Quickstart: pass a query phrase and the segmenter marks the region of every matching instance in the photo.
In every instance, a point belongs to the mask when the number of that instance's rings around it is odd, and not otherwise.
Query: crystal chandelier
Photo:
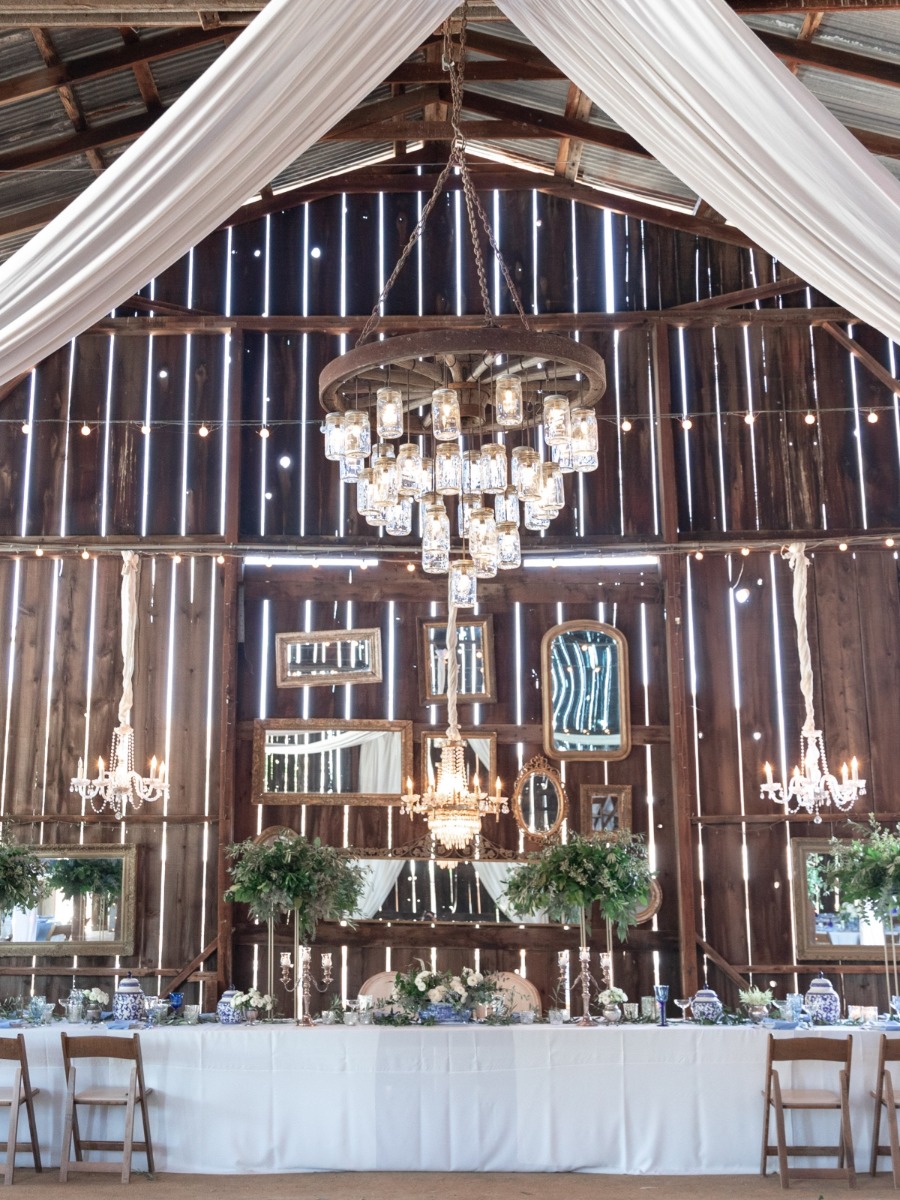
[[[134,768],[134,734],[130,722],[133,694],[134,647],[137,623],[137,592],[140,564],[139,555],[126,550],[123,555],[121,598],[121,643],[123,659],[123,690],[118,711],[118,726],[113,730],[109,765],[104,764],[102,756],[98,760],[98,772],[95,778],[86,777],[84,760],[79,757],[77,775],[71,780],[70,789],[89,801],[95,813],[99,813],[105,808],[110,808],[117,819],[122,820],[130,803],[134,809],[139,809],[145,801],[154,802],[169,795],[166,763],[158,763],[155,755],[151,760],[149,777],[142,777]]]
[[[369,524],[399,538],[413,534],[415,504],[419,504],[422,566],[426,573],[450,575],[451,598],[459,607],[475,604],[477,580],[521,565],[520,526],[532,531],[545,531],[566,504],[565,476],[595,471],[598,465],[598,427],[595,407],[606,387],[604,360],[591,348],[564,336],[533,333],[470,176],[460,124],[466,27],[464,10],[458,48],[451,42],[448,22],[444,28],[444,65],[450,77],[454,139],[448,161],[354,349],[328,364],[320,376],[320,401],[326,413],[323,429],[325,458],[340,464],[340,480],[354,487],[357,511]],[[484,326],[476,331],[437,331],[387,338],[366,346],[377,325],[387,296],[416,242],[453,168],[459,173],[484,313]],[[499,329],[492,313],[480,235],[490,244],[523,328]],[[455,527],[463,548],[460,558],[451,557],[451,530]]]
[[[760,786],[761,796],[785,807],[788,814],[803,810],[812,815],[815,824],[821,823],[821,808],[833,807],[842,812],[849,811],[857,797],[865,794],[866,781],[859,779],[857,759],[853,756],[849,771],[846,762],[841,765],[841,782],[829,771],[822,732],[817,728],[814,714],[812,665],[807,628],[807,585],[808,565],[804,543],[791,543],[786,553],[793,575],[793,609],[797,633],[801,689],[805,702],[805,720],[800,736],[800,758],[786,786],[781,782],[774,782],[771,765],[765,764],[766,783]]]
[[[457,647],[457,606],[453,600],[451,591],[448,608],[447,637],[447,683],[448,727],[434,783],[428,784],[421,795],[413,793],[411,779],[407,779],[407,793],[402,797],[401,812],[411,815],[423,815],[435,842],[450,850],[461,851],[473,843],[480,833],[482,816],[508,813],[508,798],[502,795],[499,776],[493,793],[482,791],[477,771],[468,782],[465,766],[465,743],[460,734],[457,716],[458,675],[459,671]]]

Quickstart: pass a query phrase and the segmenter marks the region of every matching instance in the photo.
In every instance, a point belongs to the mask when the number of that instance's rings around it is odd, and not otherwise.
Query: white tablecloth
[[[158,1170],[199,1173],[287,1172],[312,1170],[419,1171],[578,1171],[657,1174],[753,1173],[758,1170],[767,1035],[757,1028],[639,1027],[582,1029],[571,1027],[298,1028],[279,1025],[254,1027],[165,1027],[141,1033],[146,1083],[151,1088],[151,1124]],[[32,1083],[43,1091],[36,1103],[42,1150],[48,1163],[58,1164],[65,1088],[58,1027],[25,1030]],[[867,1162],[879,1033],[855,1029],[852,1080],[853,1123],[858,1165]],[[834,1114],[796,1115],[795,1140],[837,1142]],[[84,1136],[120,1136],[122,1113],[97,1113]],[[825,1082],[815,1066],[805,1063],[802,1083]],[[71,1034],[94,1032],[83,1026],[65,1027]],[[819,1035],[844,1036],[844,1029]]]

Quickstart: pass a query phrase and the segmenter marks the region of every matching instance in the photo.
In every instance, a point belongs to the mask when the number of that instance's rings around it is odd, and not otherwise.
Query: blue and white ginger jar
[[[113,999],[113,1015],[115,1020],[128,1021],[139,1021],[145,1019],[145,996],[138,979],[128,973],[120,982]]]
[[[232,1025],[243,1023],[245,1019],[244,1010],[233,1008],[232,1003],[233,997],[238,994],[237,990],[232,986],[222,994],[216,1009],[218,1019],[221,1024]]]
[[[818,978],[813,980],[805,997],[805,1005],[814,1021],[825,1024],[835,1024],[840,1018],[840,999],[830,981],[825,977],[823,972],[819,972]]]
[[[420,1017],[424,1019],[432,1019],[438,1024],[456,1023],[461,1024],[470,1022],[472,1015],[471,1008],[456,1010],[452,1004],[444,1002],[433,1002],[419,1009]]]
[[[714,989],[704,988],[696,993],[691,1002],[691,1010],[695,1020],[700,1021],[717,1022],[722,1015],[723,1006]]]

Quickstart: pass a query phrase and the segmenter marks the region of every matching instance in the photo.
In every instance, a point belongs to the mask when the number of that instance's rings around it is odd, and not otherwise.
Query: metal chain
[[[441,172],[425,206],[403,249],[396,265],[379,296],[356,344],[361,347],[377,326],[383,304],[416,244],[453,168],[459,169],[486,325],[494,323],[494,315],[491,308],[485,265],[478,234],[476,215],[480,220],[489,243],[496,256],[505,282],[523,325],[530,329],[519,295],[498,245],[484,209],[476,193],[468,168],[465,150],[465,139],[460,125],[463,96],[468,0],[463,1],[457,53],[455,57],[449,18],[442,27],[442,64],[449,74],[451,97],[450,121],[454,135],[448,162]]]

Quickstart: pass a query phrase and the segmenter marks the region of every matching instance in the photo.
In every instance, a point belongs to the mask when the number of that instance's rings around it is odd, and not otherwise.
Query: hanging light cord
[[[119,704],[118,715],[119,726],[126,729],[130,727],[130,716],[133,703],[133,677],[135,657],[135,643],[137,620],[137,594],[140,571],[140,559],[138,554],[132,551],[122,551],[123,558],[121,596],[121,646],[123,659],[122,696]]]
[[[466,156],[466,142],[460,125],[463,97],[468,0],[463,1],[458,49],[455,55],[449,18],[442,27],[442,64],[449,76],[451,95],[450,123],[454,133],[450,155],[394,268],[374,306],[356,345],[362,346],[377,327],[385,300],[422,233],[426,223],[455,166],[459,170],[486,325],[494,324],[494,316],[490,302],[485,265],[476,220],[477,215],[489,243],[496,257],[506,285],[525,330],[530,328],[520,297],[472,181]]]
[[[805,543],[796,542],[789,544],[783,555],[788,561],[793,574],[792,597],[800,667],[800,684],[805,703],[805,720],[802,732],[806,734],[813,734],[816,728],[813,701],[813,678],[811,654],[808,637],[807,612],[807,592],[808,560],[805,554]]]

